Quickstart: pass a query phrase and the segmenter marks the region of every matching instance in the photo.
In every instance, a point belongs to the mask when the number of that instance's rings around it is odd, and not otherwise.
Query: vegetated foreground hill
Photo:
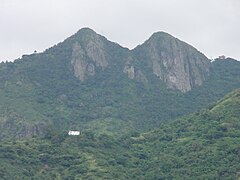
[[[101,179],[235,179],[239,178],[240,166],[240,101],[240,89],[229,94],[209,108],[165,124],[154,130],[144,133],[135,133],[119,140],[107,135],[96,136],[91,132],[86,132],[79,136],[75,137],[64,134],[52,134],[50,131],[45,138],[34,138],[22,140],[2,142],[0,146],[0,176],[4,179]]]
[[[195,111],[207,106],[232,90],[240,87],[240,62],[232,59],[218,60],[211,63],[203,54],[191,46],[166,33],[160,32],[154,33],[146,42],[132,50],[128,50],[87,28],[86,27],[61,43],[41,53],[26,55],[12,63],[1,63],[0,68],[0,139],[9,138],[22,138],[38,136],[44,136],[49,130],[61,132],[72,129],[84,131],[91,130],[98,134],[106,133],[120,136],[133,131],[141,132],[175,118]]]

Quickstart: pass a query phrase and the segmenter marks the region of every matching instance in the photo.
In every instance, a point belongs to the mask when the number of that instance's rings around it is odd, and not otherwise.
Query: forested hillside
[[[240,146],[240,91],[239,89],[229,94],[219,101],[208,108],[166,124],[144,133],[133,133],[125,136],[118,139],[107,134],[98,136],[92,131],[83,132],[80,136],[68,136],[67,132],[60,134],[55,134],[49,131],[44,138],[34,138],[22,140],[8,141],[2,141],[0,147],[0,175],[2,179],[91,179],[196,179],[235,179],[239,178],[240,166],[240,160],[239,156]]]

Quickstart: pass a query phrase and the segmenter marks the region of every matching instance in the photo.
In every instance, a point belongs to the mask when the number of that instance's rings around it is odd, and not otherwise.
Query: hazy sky
[[[223,54],[240,60],[240,0],[0,0],[0,61],[12,60],[22,56],[24,54],[29,54],[36,50],[40,52],[62,41],[83,27],[89,27],[93,29],[98,33],[103,35],[109,39],[131,49],[147,40],[153,32],[160,31],[165,31],[182,40],[192,45],[209,57],[216,57]]]

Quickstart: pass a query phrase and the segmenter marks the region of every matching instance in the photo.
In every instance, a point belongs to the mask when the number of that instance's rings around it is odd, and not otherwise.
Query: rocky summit
[[[108,45],[118,48],[125,52],[122,61],[119,65],[122,69],[122,72],[126,74],[130,79],[134,79],[140,82],[146,83],[148,80],[145,73],[151,73],[167,84],[168,88],[177,89],[183,92],[190,91],[193,87],[202,85],[203,82],[209,74],[210,62],[207,57],[193,47],[164,32],[159,32],[155,33],[143,44],[138,46],[132,50],[125,49],[118,45],[109,41],[89,28],[83,28],[76,34],[70,38],[72,41],[72,56],[71,61],[74,71],[76,77],[83,81],[85,76],[94,76],[96,73],[96,68],[103,70],[112,64],[118,54],[112,54],[111,50]],[[150,72],[144,72],[148,68]],[[147,67],[144,66],[146,63]]]
[[[135,59],[146,63],[151,70],[153,74],[166,83],[169,88],[177,89],[183,92],[190,91],[193,87],[202,85],[203,82],[209,74],[210,67],[210,63],[207,57],[193,47],[184,42],[181,41],[166,33],[162,32],[157,32],[152,35],[145,43],[139,46],[133,50],[136,58]]]
[[[190,45],[164,32],[156,32],[146,41],[132,50],[123,47],[116,43],[111,41],[88,28],[84,28],[62,42],[40,53],[25,55],[21,58],[14,61],[0,64],[0,139],[13,138],[19,139],[29,137],[44,136],[50,132],[61,132],[73,129],[81,131],[93,131],[97,134],[107,133],[117,137],[134,131],[141,132],[147,129],[152,128],[178,117],[185,115],[205,107],[239,86],[240,82],[240,62],[229,58],[210,62],[206,56]]]

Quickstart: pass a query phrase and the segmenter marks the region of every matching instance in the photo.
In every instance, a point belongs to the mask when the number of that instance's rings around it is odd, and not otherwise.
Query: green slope
[[[45,138],[39,139],[39,138],[17,141],[6,141],[1,143],[0,148],[0,170],[1,178],[6,179],[109,179],[235,179],[239,178],[240,164],[240,160],[239,156],[240,146],[240,91],[239,89],[225,96],[225,97],[207,109],[198,112],[179,119],[148,132],[144,133],[134,133],[130,136],[126,136],[120,139],[116,139],[108,135],[104,135],[96,136],[92,131],[85,131],[80,137],[68,137],[65,131],[58,135],[53,132],[49,132]]]
[[[235,179],[239,176],[240,164],[240,158],[239,154],[240,146],[240,91],[239,89],[226,96],[210,108],[177,120],[169,124],[165,124],[158,129],[151,132],[142,134],[137,137],[133,137],[132,145],[134,153],[142,153],[145,158],[141,166],[142,171],[144,176],[150,179],[160,178],[167,179],[231,179]]]

